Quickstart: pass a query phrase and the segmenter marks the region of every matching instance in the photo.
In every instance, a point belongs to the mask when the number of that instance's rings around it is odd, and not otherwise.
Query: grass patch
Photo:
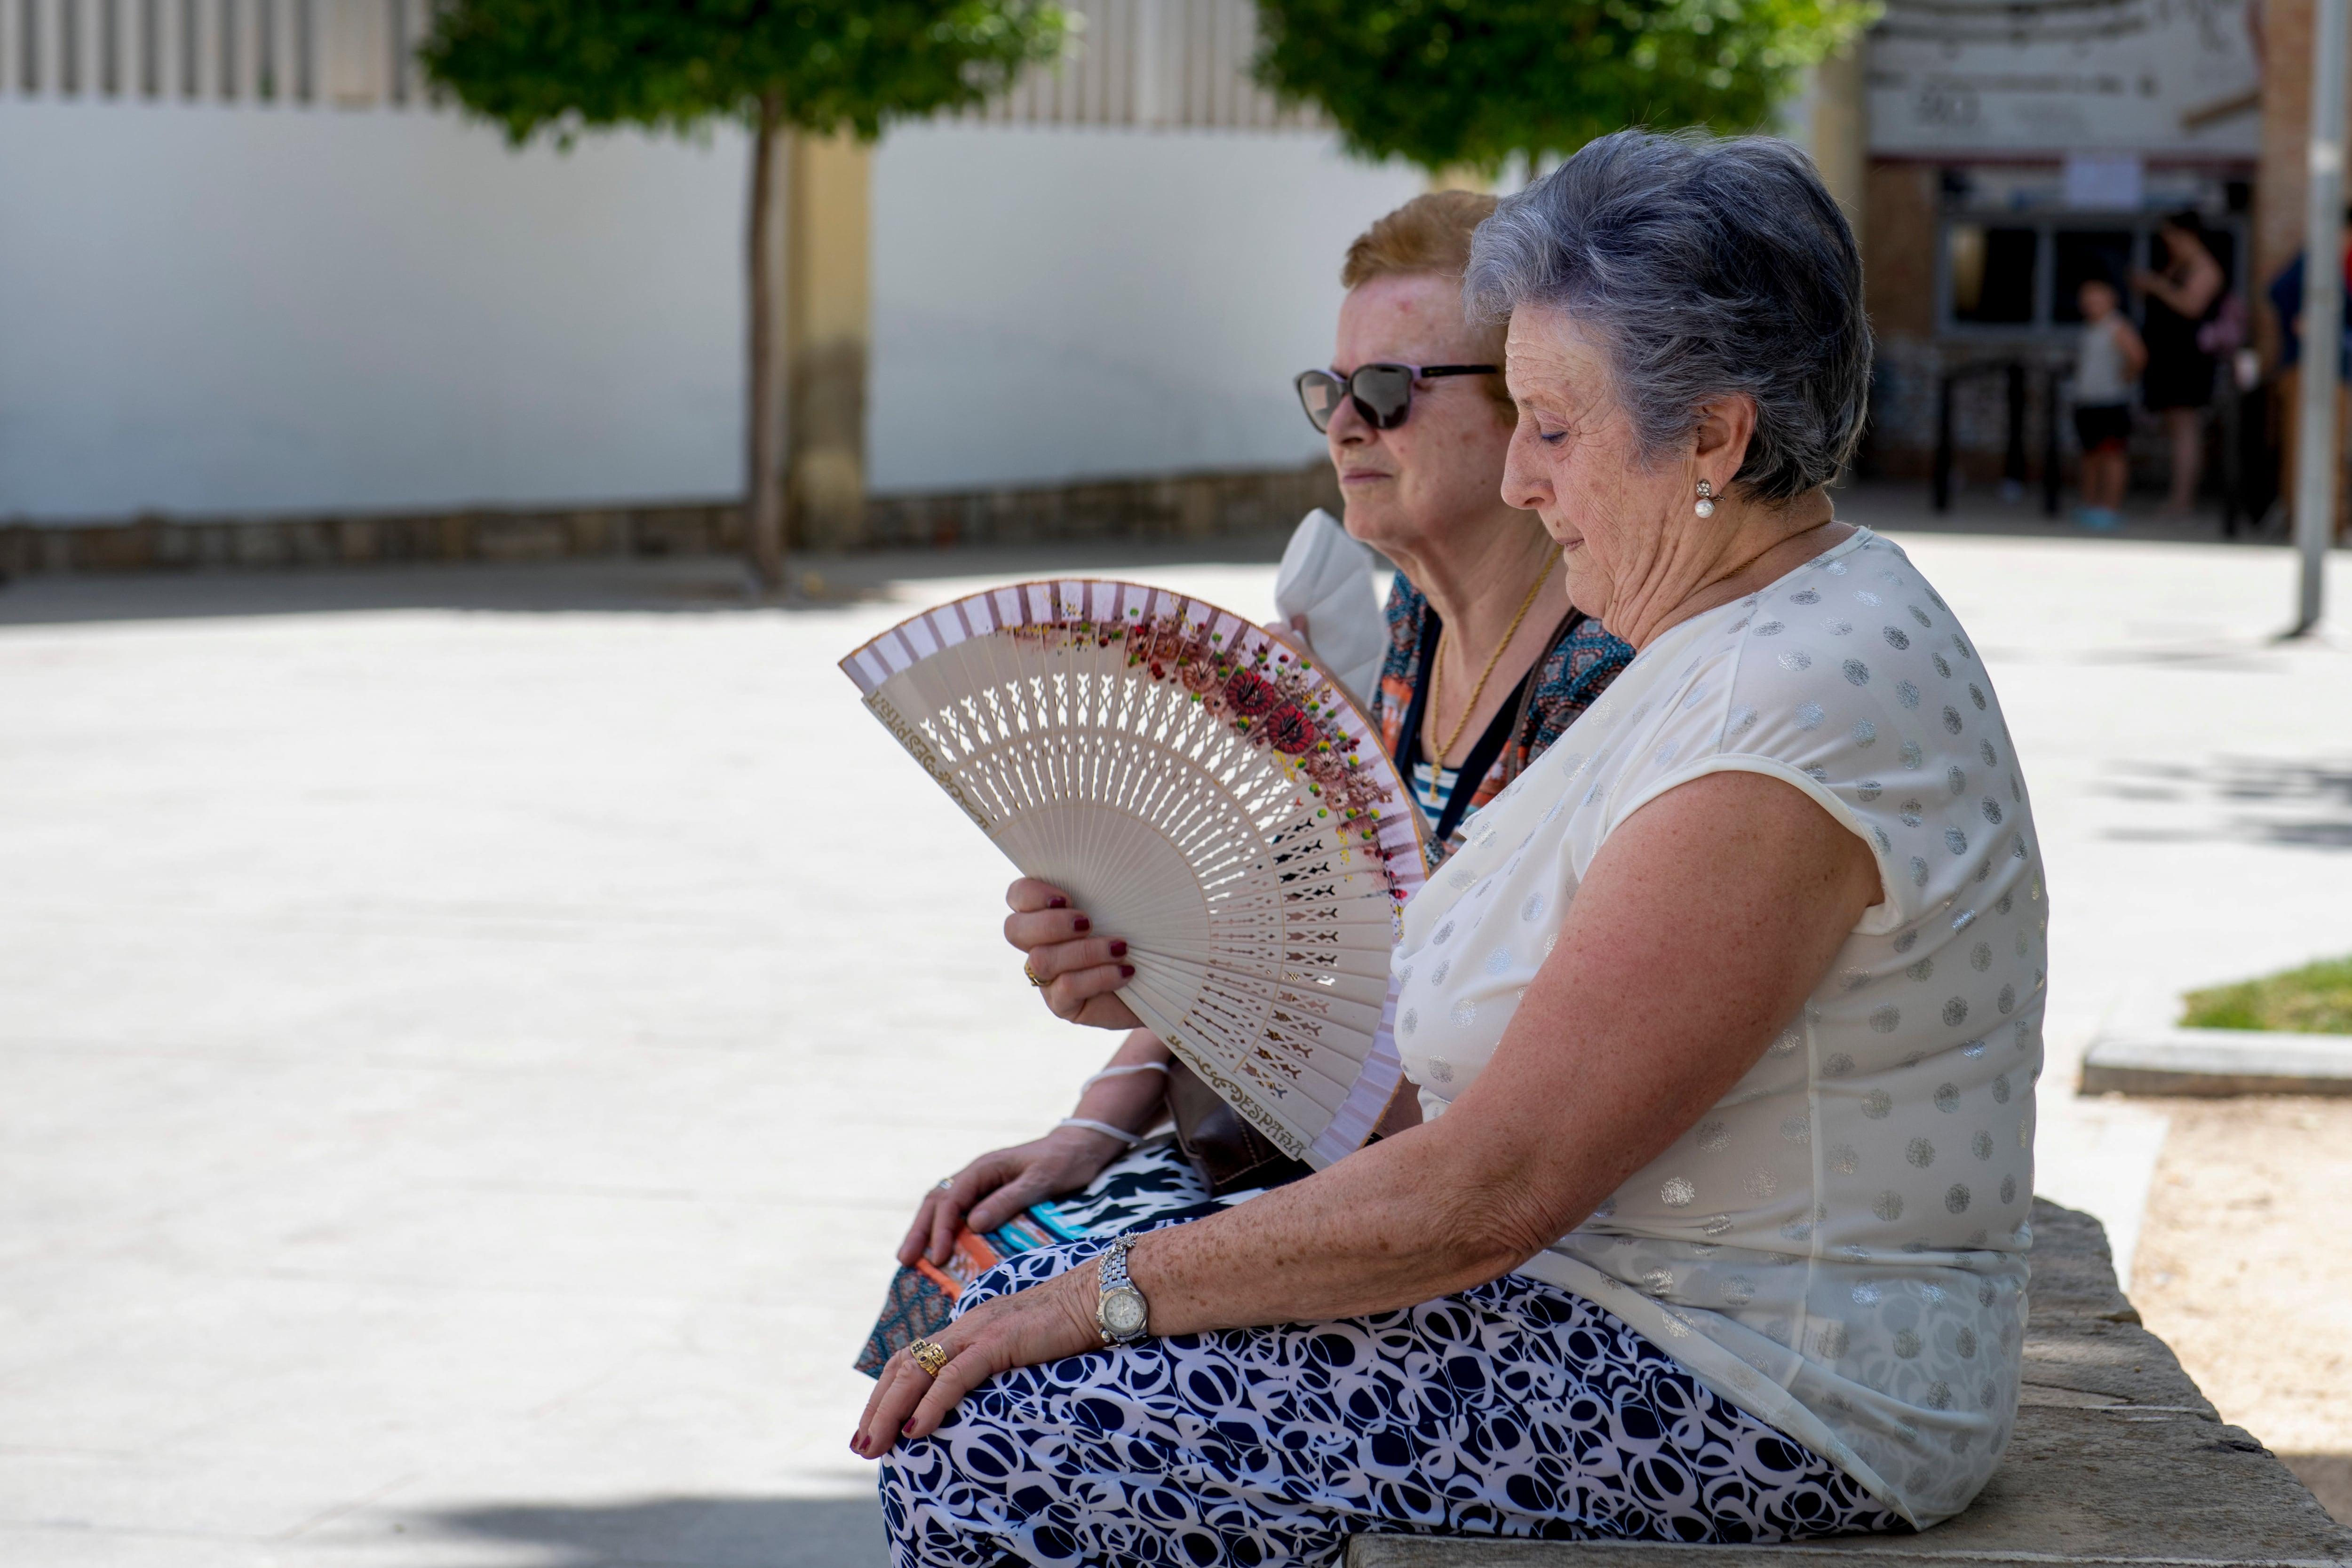
[[[2352,1033],[2352,956],[2316,962],[2271,977],[2188,993],[2183,1024],[2189,1027],[2323,1033]]]

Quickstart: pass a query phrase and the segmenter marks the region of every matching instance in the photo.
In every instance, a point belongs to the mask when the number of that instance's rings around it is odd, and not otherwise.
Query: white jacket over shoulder
[[[1586,1296],[1654,1339],[1704,1384],[1830,1458],[1920,1527],[1958,1512],[1990,1475],[2013,1426],[2020,1380],[2036,1079],[2041,1071],[2047,902],[2029,800],[1990,682],[1959,622],[1896,546],[1864,530],[1757,594],[1665,631],[1548,754],[1481,812],[1468,844],[1404,911],[1397,1039],[1428,1114],[1437,1115],[1483,1069],[1553,942],[1580,880],[1612,831],[1650,799],[1701,775],[1729,768],[1767,774],[1807,793],[1872,848],[1884,888],[1801,1011],[1720,1103],[1578,1227],[1519,1270]],[[1690,974],[1704,979],[1708,955],[1691,951]]]

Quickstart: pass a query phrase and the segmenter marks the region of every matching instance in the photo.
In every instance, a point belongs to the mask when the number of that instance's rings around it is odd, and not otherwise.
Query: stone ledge
[[[1349,1542],[1347,1568],[1758,1568],[1764,1564],[1823,1557],[1852,1568],[1916,1568],[1931,1562],[1976,1568],[2075,1563],[2181,1568],[2342,1568],[2352,1563],[2352,1531],[2335,1523],[2285,1467],[2244,1429],[2226,1425],[2117,1288],[2103,1228],[2091,1217],[2037,1199],[2023,1396],[2017,1428],[1999,1471],[1969,1511],[1921,1535],[1855,1537],[1779,1546],[1705,1547],[1617,1542],[1527,1542],[1457,1537],[1363,1536]]]
[[[2219,1030],[2175,1029],[2099,1040],[2086,1054],[2080,1084],[2082,1093],[2118,1092],[2143,1095],[2223,1097],[2248,1094],[2352,1094],[2352,1035]]]

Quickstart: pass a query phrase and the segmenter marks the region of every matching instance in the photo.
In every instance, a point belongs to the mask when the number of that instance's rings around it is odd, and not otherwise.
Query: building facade
[[[2082,323],[2075,292],[2087,277],[2126,283],[2133,270],[2163,263],[2158,230],[2166,214],[2195,210],[2250,324],[2261,287],[2284,258],[2261,253],[2256,228],[2274,204],[2264,199],[2266,10],[2261,0],[2067,0],[2020,5],[1957,0],[1895,0],[1867,42],[1868,165],[1864,214],[1868,284],[1880,354],[1868,465],[1885,476],[1924,477],[1945,443],[1959,480],[2040,479],[2053,452],[2072,467],[2065,378]],[[2216,389],[2214,442],[2232,439],[2242,367],[2225,353]],[[2134,444],[2153,462],[2161,444],[2144,420]],[[2228,461],[2211,465],[2219,484],[2232,471]]]
[[[518,150],[429,98],[412,61],[428,0],[0,0],[0,528],[124,528],[117,555],[156,559],[158,528],[309,521],[301,550],[467,553],[480,517],[536,517],[516,538],[720,539],[742,479],[744,137],[726,128],[695,140],[619,133]],[[1080,51],[980,113],[894,128],[872,156],[859,225],[869,236],[864,466],[874,541],[1003,535],[1023,516],[1076,531],[1150,517],[1190,530],[1276,518],[1310,492],[1320,444],[1294,406],[1290,375],[1328,357],[1340,251],[1365,222],[1423,187],[1417,171],[1351,162],[1313,115],[1285,110],[1247,77],[1256,28],[1251,0],[1083,0]],[[2271,326],[2258,290],[2298,246],[2310,0],[1898,0],[1864,47],[1819,70],[1784,130],[1809,144],[1862,231],[1880,361],[1866,473],[1924,477],[1945,434],[1956,475],[1985,483],[2072,456],[2063,410],[2077,281],[2152,261],[2164,212],[2200,210],[2264,349]]]

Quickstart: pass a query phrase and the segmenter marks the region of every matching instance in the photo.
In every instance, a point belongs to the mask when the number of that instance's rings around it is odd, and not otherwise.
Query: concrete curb
[[[2083,1094],[2117,1092],[2138,1095],[2220,1097],[2252,1094],[2352,1095],[2352,1035],[2305,1034],[2272,1031],[2175,1029],[2107,1037],[2093,1044],[2085,1057],[2080,1082]]]

